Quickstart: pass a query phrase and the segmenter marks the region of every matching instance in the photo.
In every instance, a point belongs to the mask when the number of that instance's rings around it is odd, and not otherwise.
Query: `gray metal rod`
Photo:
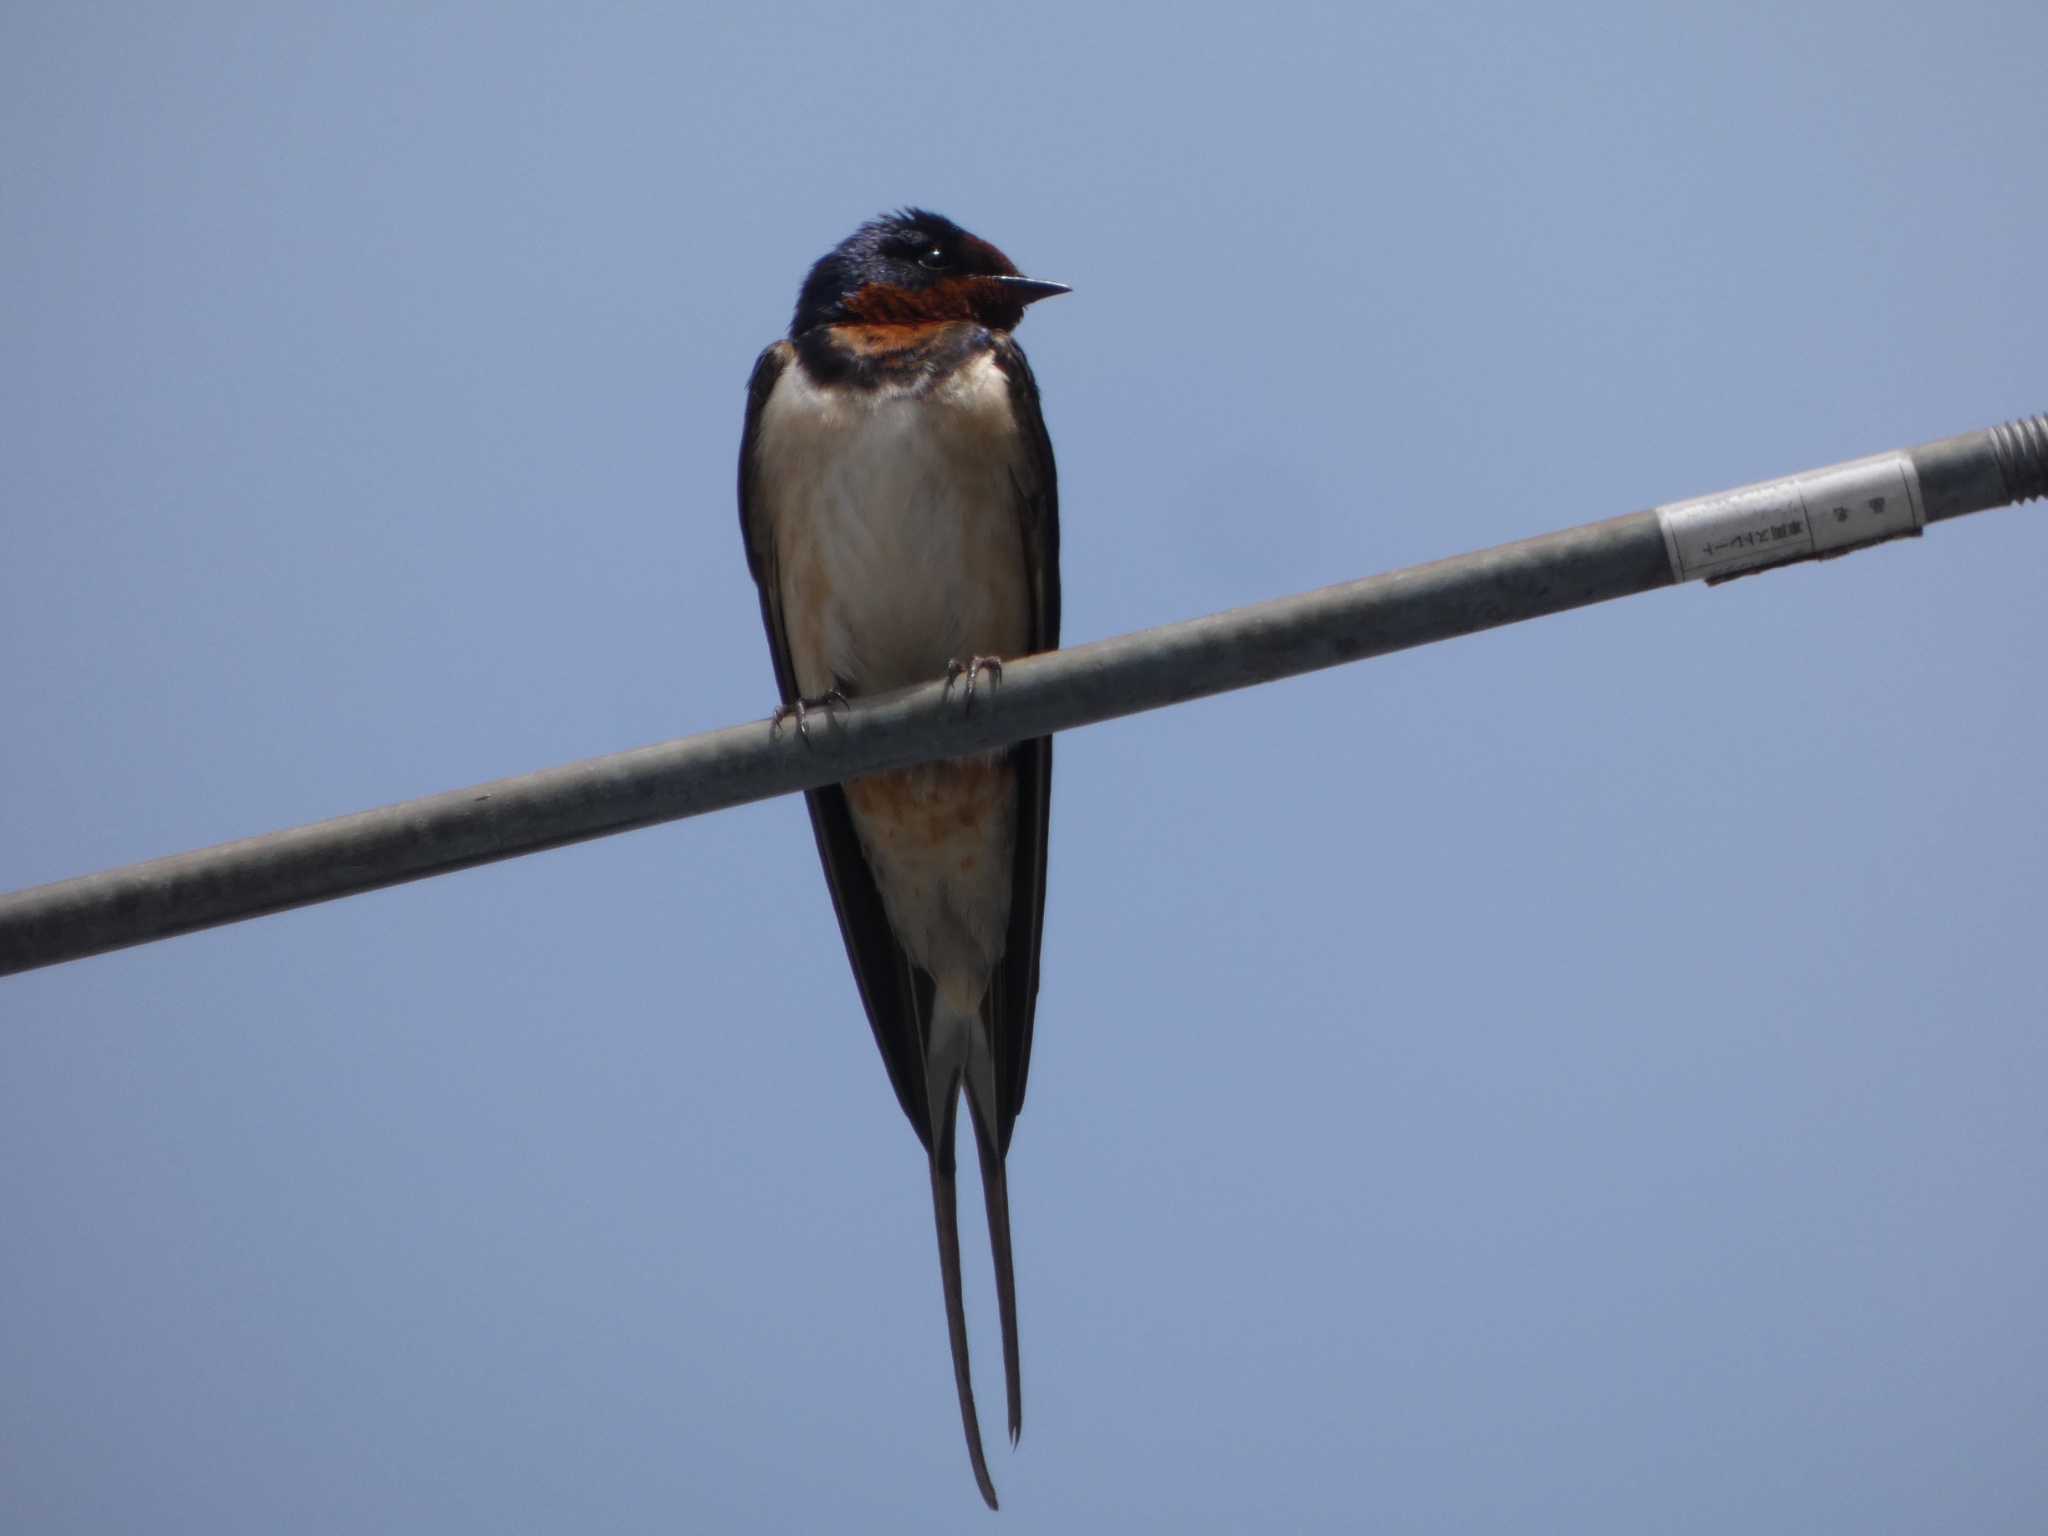
[[[2048,494],[2048,415],[1890,455],[1586,526],[1008,664],[997,687],[984,683],[972,708],[938,682],[810,714],[807,735],[788,722],[743,725],[0,896],[0,975],[18,972],[925,761],[999,748],[1009,743],[1668,586],[1697,573],[1709,579],[1840,552],[1936,521]],[[1846,505],[1832,510],[1851,531],[1828,540],[1828,504],[1895,481],[1911,466],[1914,523],[1857,535]],[[1883,497],[1862,501],[1878,517]]]

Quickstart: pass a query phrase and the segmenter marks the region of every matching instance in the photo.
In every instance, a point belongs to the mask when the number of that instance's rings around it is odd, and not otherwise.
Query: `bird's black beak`
[[[1006,297],[1012,298],[1020,307],[1048,298],[1065,294],[1072,291],[1068,285],[1020,276],[995,276],[994,281],[1001,284]]]

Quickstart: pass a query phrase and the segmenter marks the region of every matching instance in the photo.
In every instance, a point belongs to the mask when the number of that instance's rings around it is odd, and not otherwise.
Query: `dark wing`
[[[854,829],[843,790],[833,787],[806,793],[814,834],[847,952],[868,1019],[901,1107],[929,1151],[933,1134],[925,1084],[924,1041],[932,1010],[932,983],[915,969],[895,937]],[[766,402],[796,353],[789,342],[779,342],[763,351],[751,376],[739,463],[738,490],[740,525],[755,583],[782,704],[794,704],[798,693],[783,619],[771,521],[755,492],[757,439]]]
[[[1005,1154],[1025,1095],[1038,985],[1045,896],[1053,744],[1049,737],[1013,746],[1010,754],[1018,773],[1018,820],[1013,867],[1013,892],[1005,952],[984,1005],[984,1019],[990,1029],[997,1069],[998,1124],[994,1127],[998,1154]],[[1009,336],[997,336],[993,356],[1008,380],[1012,406],[1023,438],[1024,463],[1013,477],[1018,495],[1017,510],[1033,596],[1033,622],[1029,650],[1034,653],[1058,648],[1060,625],[1059,533],[1056,473],[1051,444],[1043,420],[1036,383],[1023,353]]]
[[[981,1168],[998,1295],[1007,1392],[1008,1428],[1013,1445],[1021,1434],[1021,1381],[1016,1298],[1005,1159],[1026,1086],[1038,984],[1046,882],[1052,754],[1050,737],[1014,745],[1009,755],[1018,777],[1018,817],[1012,863],[1013,890],[1005,950],[982,1005],[982,1020],[990,1039],[995,1067],[995,1125],[986,1124],[972,1094],[968,1096]],[[1030,653],[1054,649],[1058,643],[1060,610],[1056,476],[1050,440],[1043,423],[1036,385],[1023,353],[1007,335],[996,337],[993,356],[1006,377],[1022,440],[1023,458],[1012,474],[1021,537],[1033,600]],[[981,1476],[978,1437],[966,1378],[965,1337],[955,1318],[954,1280],[949,1274],[948,1307],[956,1335],[955,1360],[970,1448]],[[942,1251],[948,1214],[940,1211]],[[993,1508],[993,1490],[984,1484],[984,1493]]]

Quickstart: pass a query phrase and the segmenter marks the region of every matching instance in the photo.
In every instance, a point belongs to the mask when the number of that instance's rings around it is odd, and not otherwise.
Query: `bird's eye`
[[[918,257],[919,264],[926,269],[936,271],[943,270],[951,264],[944,249],[934,244],[924,250]]]

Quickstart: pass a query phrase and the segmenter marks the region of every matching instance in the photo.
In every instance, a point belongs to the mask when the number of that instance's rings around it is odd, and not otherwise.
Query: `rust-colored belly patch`
[[[1014,772],[1004,758],[988,756],[931,764],[849,780],[845,786],[850,806],[865,823],[868,834],[904,851],[939,850],[958,841],[978,847],[985,839],[991,823],[1006,819],[1013,806]]]

